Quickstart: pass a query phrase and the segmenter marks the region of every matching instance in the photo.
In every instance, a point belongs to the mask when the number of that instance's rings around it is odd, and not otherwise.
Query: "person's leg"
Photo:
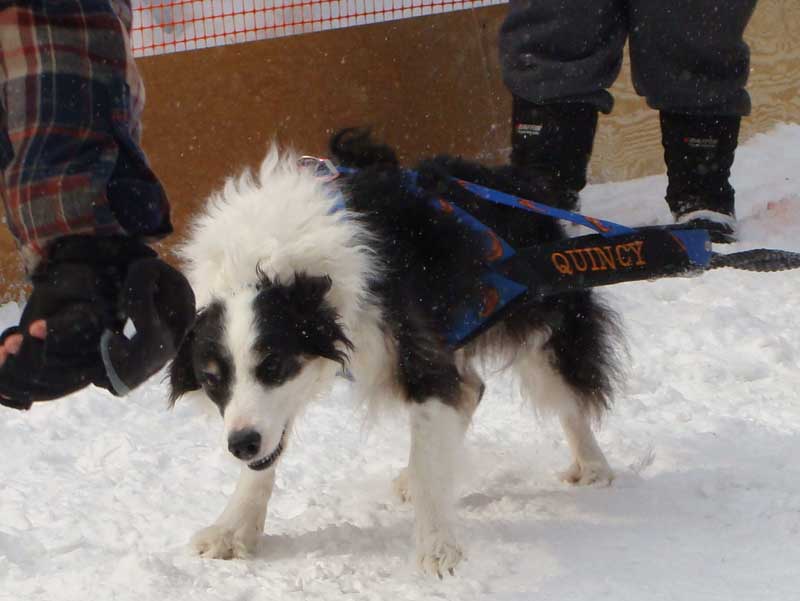
[[[649,106],[660,111],[662,138],[669,181],[666,199],[677,222],[708,228],[715,242],[729,242],[735,239],[734,190],[728,181],[737,143],[741,117],[750,113],[750,99],[745,88],[749,70],[749,49],[742,37],[757,0],[682,0],[667,3],[660,0],[631,0],[630,6],[632,75],[636,91],[646,98]]]
[[[129,36],[132,18],[129,0],[66,0],[59,2],[26,2],[19,0],[0,3],[0,196],[5,207],[7,223],[20,248],[28,271],[32,271],[52,241],[67,235],[121,235],[154,239],[172,232],[166,195],[139,146],[144,90],[130,50]]]
[[[592,148],[599,110],[609,113],[614,101],[607,90],[619,74],[627,28],[625,11],[620,0],[605,0],[550,2],[543,0],[511,0],[508,14],[499,34],[499,48],[504,80],[513,97],[511,164],[523,175],[542,186],[543,201],[571,209],[577,205],[578,193],[586,184],[586,172]]]
[[[668,175],[668,185],[665,197],[676,222],[708,230],[714,243],[733,243],[736,238],[735,193],[730,183],[730,173],[738,141],[740,117],[727,115],[704,115],[676,113],[661,111],[660,120],[665,161]]]
[[[621,68],[623,49],[627,33],[626,14],[621,0],[564,0],[557,2],[546,0],[511,0],[508,13],[499,33],[500,56],[504,82],[513,95],[539,105],[566,102],[589,103],[606,113],[611,111],[613,100],[607,90],[614,82]]]

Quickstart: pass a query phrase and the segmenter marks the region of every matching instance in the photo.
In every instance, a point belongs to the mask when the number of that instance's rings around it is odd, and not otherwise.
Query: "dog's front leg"
[[[251,556],[256,549],[264,528],[268,501],[272,493],[275,477],[275,467],[262,471],[255,471],[244,465],[236,488],[225,509],[214,524],[200,531],[192,538],[191,543],[194,550],[203,557],[223,559],[244,558]]]
[[[410,407],[411,445],[409,467],[409,478],[410,490],[415,512],[416,553],[419,567],[425,572],[440,577],[446,573],[452,574],[455,567],[462,559],[462,551],[455,539],[451,523],[453,508],[453,478],[467,420],[458,410],[435,399],[430,399],[422,403],[414,404]]]

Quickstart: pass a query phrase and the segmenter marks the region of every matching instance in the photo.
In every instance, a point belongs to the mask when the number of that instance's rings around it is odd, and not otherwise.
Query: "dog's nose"
[[[257,455],[259,451],[261,442],[261,437],[259,433],[251,429],[245,429],[236,431],[230,434],[228,440],[228,447],[230,452],[237,458],[241,460],[247,460],[251,459]]]

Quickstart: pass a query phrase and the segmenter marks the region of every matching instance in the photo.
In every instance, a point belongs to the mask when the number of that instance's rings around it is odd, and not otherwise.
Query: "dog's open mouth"
[[[266,469],[273,465],[283,452],[285,445],[286,428],[282,433],[278,444],[270,454],[256,461],[254,461],[248,464],[249,468],[256,471],[261,471]]]

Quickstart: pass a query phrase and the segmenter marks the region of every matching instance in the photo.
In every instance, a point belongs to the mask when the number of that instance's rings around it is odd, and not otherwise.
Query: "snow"
[[[800,592],[800,397],[800,271],[765,275],[721,269],[696,278],[618,285],[602,293],[622,316],[629,343],[628,380],[598,438],[618,476],[611,488],[575,488],[560,482],[555,473],[568,464],[568,450],[556,423],[537,421],[504,376],[489,376],[488,391],[467,438],[458,512],[460,538],[469,557],[452,579],[432,580],[417,575],[412,559],[412,511],[392,497],[390,482],[405,461],[408,443],[404,416],[386,417],[368,427],[362,412],[350,404],[344,379],[329,399],[310,408],[281,466],[260,553],[249,561],[202,560],[191,555],[186,544],[193,532],[214,522],[234,484],[238,469],[221,447],[219,417],[185,402],[167,412],[164,385],[157,379],[123,400],[93,389],[25,413],[2,411],[0,436],[0,600],[118,600],[393,599],[594,600],[791,599]],[[738,153],[734,176],[743,240],[730,250],[765,246],[800,251],[800,125],[784,125],[749,141]],[[666,178],[660,177],[590,187],[584,197],[585,213],[635,225],[668,221],[662,197]],[[16,304],[0,307],[0,326],[11,324],[20,313]]]

